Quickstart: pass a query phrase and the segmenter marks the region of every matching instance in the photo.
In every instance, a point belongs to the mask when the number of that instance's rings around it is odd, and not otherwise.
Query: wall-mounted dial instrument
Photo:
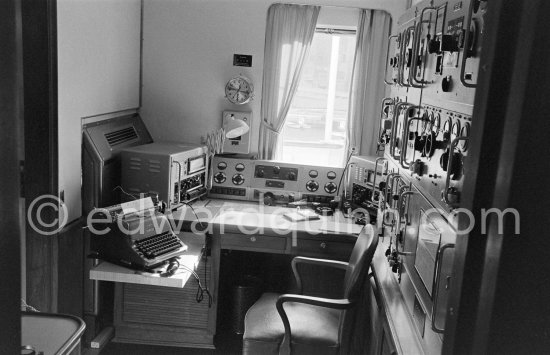
[[[225,87],[225,94],[227,99],[232,103],[241,105],[249,102],[253,99],[254,93],[253,95],[254,89],[251,80],[246,77],[242,75],[239,75],[234,77],[228,81]]]

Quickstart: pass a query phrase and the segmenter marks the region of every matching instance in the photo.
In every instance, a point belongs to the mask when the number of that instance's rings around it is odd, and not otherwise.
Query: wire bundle
[[[225,132],[223,128],[221,128],[211,132],[207,134],[206,139],[206,145],[208,149],[209,155],[211,158],[216,154],[221,154],[223,151],[223,147],[225,140]]]

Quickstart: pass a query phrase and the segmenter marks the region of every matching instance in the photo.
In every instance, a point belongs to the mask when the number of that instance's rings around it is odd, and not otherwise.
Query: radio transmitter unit
[[[122,177],[121,181],[123,190],[129,195],[137,198],[141,194],[147,194],[158,195],[159,199],[167,203],[167,208],[172,210],[192,201],[206,194],[207,163],[207,146],[193,145],[185,143],[161,142],[153,143],[124,149],[121,153],[122,165]]]

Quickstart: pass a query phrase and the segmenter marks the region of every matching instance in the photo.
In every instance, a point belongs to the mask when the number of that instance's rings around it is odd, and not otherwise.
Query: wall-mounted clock
[[[239,75],[234,77],[228,81],[225,87],[225,94],[227,99],[231,102],[235,104],[245,104],[251,101],[254,95],[253,93],[254,89],[251,80],[246,77],[242,75]]]

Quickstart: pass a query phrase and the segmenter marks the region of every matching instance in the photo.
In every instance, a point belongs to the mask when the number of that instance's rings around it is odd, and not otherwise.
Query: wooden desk
[[[357,237],[353,233],[359,233],[361,226],[349,224],[341,213],[313,221],[291,222],[282,215],[290,209],[265,206],[250,202],[212,200],[195,202],[193,209],[185,207],[171,215],[171,220],[175,229],[180,231],[189,230],[195,233],[182,234],[183,241],[189,245],[188,239],[211,237],[210,256],[199,264],[197,271],[204,285],[208,285],[212,298],[211,308],[206,300],[200,303],[195,303],[196,282],[187,282],[182,289],[125,283],[117,283],[115,294],[115,320],[116,334],[115,341],[173,346],[204,348],[213,348],[216,329],[217,310],[219,293],[219,274],[222,249],[310,256],[325,258],[348,259]]]
[[[335,257],[347,259],[356,240],[356,236],[360,231],[362,226],[352,223],[338,210],[334,216],[320,216],[321,219],[298,222],[291,222],[282,215],[295,209],[272,206],[266,206],[252,202],[209,200],[193,207],[198,218],[198,221],[189,206],[172,215],[175,226],[189,226],[193,231],[201,230],[213,236],[213,243],[223,249],[239,250],[322,257]]]

